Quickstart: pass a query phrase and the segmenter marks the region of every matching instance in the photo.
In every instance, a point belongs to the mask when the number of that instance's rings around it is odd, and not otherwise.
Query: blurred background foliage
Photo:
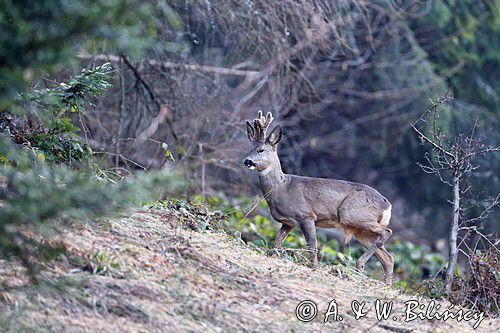
[[[408,127],[425,109],[430,98],[451,88],[456,99],[440,120],[451,131],[464,131],[477,124],[476,132],[490,144],[498,147],[499,7],[497,1],[411,0],[339,0],[230,1],[196,0],[184,1],[86,0],[24,1],[0,0],[0,129],[2,133],[2,214],[10,214],[0,221],[7,234],[3,253],[19,253],[26,239],[16,226],[29,219],[22,214],[29,213],[34,224],[45,223],[76,209],[92,208],[92,185],[99,194],[109,182],[110,193],[97,203],[114,209],[124,193],[122,179],[138,172],[152,172],[176,169],[182,181],[182,195],[209,197],[223,191],[229,197],[251,196],[259,191],[256,176],[245,171],[242,161],[249,146],[244,133],[244,120],[254,117],[257,109],[271,110],[285,131],[279,151],[285,171],[311,176],[341,178],[371,184],[391,200],[394,206],[391,224],[395,231],[394,251],[401,254],[397,269],[406,275],[409,267],[418,267],[416,276],[432,276],[441,262],[433,253],[444,252],[442,239],[447,236],[451,207],[447,202],[449,189],[417,167],[427,152]],[[476,216],[487,198],[496,196],[500,187],[499,154],[493,154],[477,163],[481,166],[470,176],[471,195],[464,200],[473,208],[463,212],[463,220]],[[258,234],[252,241],[269,244],[277,226],[264,216],[246,217],[229,215],[245,227],[241,235]],[[324,260],[332,262],[349,261],[357,251],[342,252],[336,234],[323,238]],[[479,225],[486,232],[498,233],[498,210]],[[299,249],[303,239],[292,234],[285,245]],[[67,195],[68,187],[81,188],[82,195]],[[171,193],[175,186],[170,180],[165,188]],[[39,206],[42,197],[48,203]],[[92,179],[87,185],[81,178]]]
[[[155,24],[151,6],[141,1],[127,0],[108,0],[99,2],[83,0],[72,1],[58,0],[35,0],[23,1],[1,0],[0,5],[0,65],[2,80],[0,87],[1,108],[5,108],[16,96],[20,92],[24,90],[29,82],[37,82],[43,74],[65,69],[69,62],[74,62],[75,52],[88,50],[108,48],[112,50],[119,50],[136,55],[152,41],[143,32],[149,30],[154,38],[153,31],[147,26]]]
[[[463,61],[465,66],[449,79],[457,97],[464,102],[485,107],[489,112],[494,113],[499,99],[497,77],[500,54],[497,46],[499,42],[499,30],[498,21],[499,10],[498,2],[493,1],[470,2],[466,1],[435,1],[432,5],[428,14],[418,20],[412,21],[410,25],[415,32],[416,37],[420,44],[427,53],[430,59],[435,65],[435,70],[439,73],[447,68]]]

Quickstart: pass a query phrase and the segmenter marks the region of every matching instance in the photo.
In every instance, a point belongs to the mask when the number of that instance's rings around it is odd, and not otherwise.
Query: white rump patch
[[[382,218],[380,222],[381,225],[383,226],[387,226],[389,223],[391,216],[392,208],[392,204],[390,207],[383,211],[383,213]]]

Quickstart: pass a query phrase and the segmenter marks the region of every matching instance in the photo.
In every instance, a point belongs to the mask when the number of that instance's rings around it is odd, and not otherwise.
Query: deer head
[[[282,129],[279,125],[274,128],[268,136],[267,131],[274,118],[270,112],[268,112],[265,118],[259,109],[257,118],[253,120],[253,124],[249,121],[246,122],[247,132],[249,140],[253,143],[251,151],[243,163],[250,169],[256,169],[261,172],[274,167],[280,166],[276,148],[277,143],[279,142],[282,136]]]

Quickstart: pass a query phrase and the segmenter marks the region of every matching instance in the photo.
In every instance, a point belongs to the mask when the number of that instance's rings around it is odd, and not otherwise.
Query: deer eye
[[[257,151],[259,154],[264,152],[264,149],[260,149]]]

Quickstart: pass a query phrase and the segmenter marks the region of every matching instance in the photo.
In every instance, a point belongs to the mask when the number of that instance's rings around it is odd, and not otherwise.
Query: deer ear
[[[248,138],[250,141],[254,141],[255,139],[255,131],[253,127],[249,121],[246,121],[246,125]]]
[[[275,127],[269,135],[266,141],[268,143],[274,146],[275,145],[281,140],[282,134],[282,129],[279,125]]]

